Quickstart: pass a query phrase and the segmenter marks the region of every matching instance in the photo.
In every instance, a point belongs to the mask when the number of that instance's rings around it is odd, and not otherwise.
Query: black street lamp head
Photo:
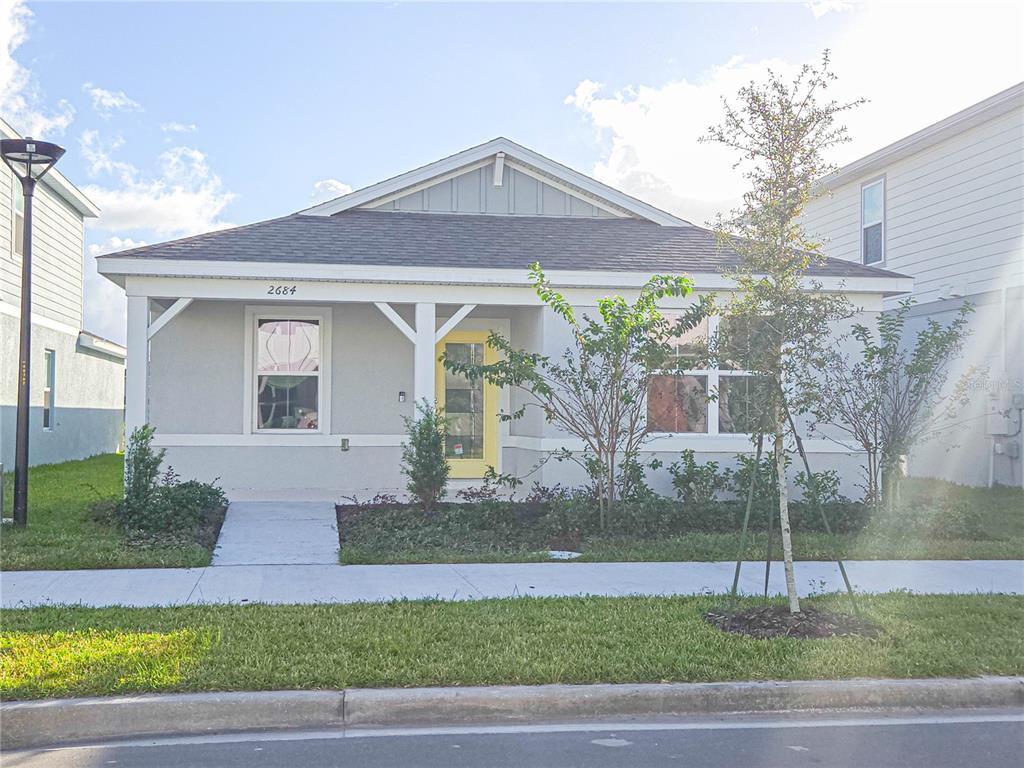
[[[46,174],[65,152],[63,148],[53,143],[35,140],[30,137],[22,139],[6,139],[0,140],[0,154],[5,162],[22,181],[29,179],[36,181]]]

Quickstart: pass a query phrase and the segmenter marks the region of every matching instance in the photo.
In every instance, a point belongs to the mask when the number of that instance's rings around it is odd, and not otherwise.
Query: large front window
[[[287,318],[261,316],[256,318],[255,339],[255,422],[256,430],[319,430],[322,360],[321,321],[313,318]]]
[[[677,358],[695,367],[678,372],[652,375],[648,390],[647,426],[649,432],[660,433],[729,434],[748,434],[753,431],[762,405],[766,397],[766,381],[741,369],[726,351],[719,369],[697,368],[697,344],[717,333],[721,319],[712,316],[671,342]],[[735,335],[749,339],[749,343],[758,343],[758,333]],[[666,313],[666,319],[673,323],[677,318]]]

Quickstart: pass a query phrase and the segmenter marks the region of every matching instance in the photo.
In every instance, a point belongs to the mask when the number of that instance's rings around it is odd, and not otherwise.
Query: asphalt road
[[[803,766],[855,766],[859,768],[945,768],[999,768],[1024,764],[1024,711],[975,711],[971,712],[901,714],[729,717],[591,725],[443,728],[303,733],[252,733],[73,746],[52,749],[3,753],[3,766],[59,768],[196,766],[286,768],[357,766],[361,768],[410,767],[510,766],[537,768],[685,766],[689,768],[799,768]]]

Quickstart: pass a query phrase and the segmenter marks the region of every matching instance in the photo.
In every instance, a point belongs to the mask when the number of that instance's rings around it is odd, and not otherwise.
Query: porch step
[[[338,564],[339,544],[334,503],[329,502],[231,502],[212,559],[212,566],[303,564]]]

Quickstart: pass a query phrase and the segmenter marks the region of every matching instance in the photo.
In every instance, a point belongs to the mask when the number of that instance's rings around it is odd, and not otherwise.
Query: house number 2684
[[[270,285],[267,292],[268,295],[295,295],[297,291],[297,286],[293,285]]]

